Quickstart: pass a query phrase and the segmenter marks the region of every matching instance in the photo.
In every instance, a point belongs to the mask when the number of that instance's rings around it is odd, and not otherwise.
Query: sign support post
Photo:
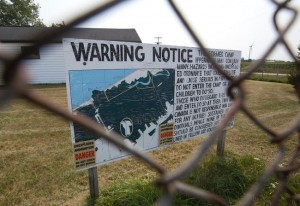
[[[223,130],[223,131],[220,137],[218,138],[217,143],[217,155],[220,157],[224,157],[225,144],[226,134],[226,130]]]
[[[98,179],[97,171],[97,167],[93,167],[93,168],[88,169],[89,184],[90,192],[90,197],[93,199],[97,199],[99,196]]]

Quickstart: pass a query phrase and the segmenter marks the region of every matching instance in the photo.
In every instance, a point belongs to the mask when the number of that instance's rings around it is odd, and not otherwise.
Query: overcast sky
[[[207,48],[241,50],[243,58],[248,59],[250,46],[252,45],[251,59],[257,59],[265,52],[275,38],[275,31],[272,22],[272,17],[275,7],[270,0],[186,0],[176,1],[187,18],[205,44]],[[130,0],[117,7],[101,15],[96,16],[78,27],[101,28],[135,28],[143,43],[154,43],[158,40],[154,37],[163,37],[159,40],[166,45],[191,46],[196,46],[196,45],[172,11],[167,2],[163,0]],[[33,0],[40,5],[40,16],[45,24],[49,26],[52,23],[68,22],[73,18],[104,2],[104,0]],[[300,22],[298,17],[296,24],[298,27],[293,27],[286,38],[296,54],[298,44],[300,44]],[[285,60],[292,60],[282,46],[278,46],[268,59]],[[283,26],[291,16],[289,12],[282,12],[280,16],[280,21]],[[300,0],[291,0],[291,4],[297,8],[300,8]]]

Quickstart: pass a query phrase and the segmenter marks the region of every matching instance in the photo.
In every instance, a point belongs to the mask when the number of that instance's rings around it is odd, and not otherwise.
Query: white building
[[[64,65],[64,59],[62,42],[62,38],[76,38],[85,39],[106,40],[117,41],[138,42],[142,42],[135,29],[107,29],[85,28],[72,28],[67,33],[55,37],[45,46],[38,48],[24,59],[23,63],[30,76],[29,82],[33,84],[64,83],[66,82],[66,75]],[[59,28],[54,28],[48,27],[44,28],[30,27],[0,27],[0,56],[15,56],[27,51],[30,46],[38,41],[43,36],[50,34],[59,30]],[[0,62],[0,74],[2,78],[3,66]],[[0,84],[4,84],[1,77]]]

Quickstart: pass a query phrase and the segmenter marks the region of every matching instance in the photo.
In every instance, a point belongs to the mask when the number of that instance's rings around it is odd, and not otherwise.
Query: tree
[[[295,64],[295,68],[289,73],[288,78],[288,82],[293,85],[294,85],[295,89],[297,86],[300,90],[299,86],[300,88],[300,78],[299,80],[300,76],[300,45],[299,43],[298,48]]]
[[[63,20],[61,23],[53,23],[52,22],[51,27],[65,27],[66,26]]]
[[[45,26],[41,19],[39,17],[39,8],[40,8],[38,4],[35,4],[33,0],[0,0],[0,26],[28,26],[43,27]]]
[[[298,51],[297,54],[298,52],[297,58],[299,62],[300,60],[300,43],[298,46]]]

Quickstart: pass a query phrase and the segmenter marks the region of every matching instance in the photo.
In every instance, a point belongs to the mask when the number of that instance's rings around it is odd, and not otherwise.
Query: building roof
[[[52,43],[57,43],[62,42],[62,38],[73,38],[88,39],[103,40],[118,41],[137,42],[141,42],[141,40],[137,33],[135,29],[117,29],[95,28],[70,28],[68,32],[58,36],[51,40]],[[36,42],[39,36],[52,33],[59,30],[59,28],[51,27],[45,27],[41,28],[37,27],[0,27],[0,42],[15,43],[29,43]]]

